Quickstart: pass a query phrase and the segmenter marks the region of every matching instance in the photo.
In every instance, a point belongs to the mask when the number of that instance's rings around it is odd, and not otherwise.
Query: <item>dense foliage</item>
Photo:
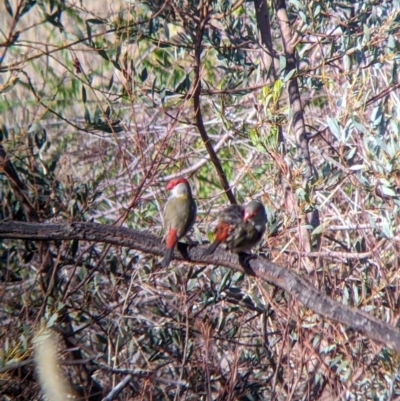
[[[394,326],[398,321],[399,294],[400,108],[398,84],[400,9],[399,1],[319,1],[291,0],[286,3],[289,28],[296,48],[295,69],[289,68],[281,22],[276,13],[283,2],[267,3],[268,16],[261,15],[258,1],[124,1],[6,0],[1,4],[0,73],[1,144],[21,181],[21,188],[43,222],[91,221],[150,231],[162,237],[162,210],[166,200],[165,181],[179,173],[189,178],[198,204],[198,220],[191,237],[199,242],[211,239],[213,224],[220,209],[229,203],[223,183],[224,176],[239,203],[259,197],[268,210],[268,233],[259,252],[307,277],[318,289],[345,304],[357,307]],[[309,311],[281,290],[223,268],[174,262],[166,272],[157,268],[158,258],[121,247],[72,241],[53,242],[50,249],[54,262],[54,288],[49,292],[41,268],[41,242],[0,240],[0,387],[6,400],[40,399],[32,364],[22,363],[31,358],[34,338],[46,325],[59,334],[60,358],[75,360],[64,369],[76,389],[100,400],[130,373],[134,376],[116,399],[217,399],[222,400],[393,399],[400,394],[397,354]],[[28,220],[9,175],[0,173],[0,219]],[[297,118],[287,87],[297,82],[307,131],[301,139],[292,131]],[[260,22],[269,20],[273,60],[270,64]],[[304,219],[308,212],[319,212],[319,225]],[[304,247],[302,227],[307,229],[311,248]],[[84,357],[91,361],[77,366]],[[18,369],[3,369],[17,363]]]

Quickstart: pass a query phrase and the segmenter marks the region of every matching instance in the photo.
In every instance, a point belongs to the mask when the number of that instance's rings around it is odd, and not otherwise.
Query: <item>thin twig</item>
[[[207,22],[209,18],[208,12],[204,10],[208,7],[203,6],[201,9],[201,17],[195,39],[195,56],[194,54],[195,61],[194,65],[193,100],[196,124],[206,149],[210,157],[211,162],[213,163],[222,186],[230,202],[233,204],[237,203],[222,167],[221,163],[212,145],[204,125],[200,102],[201,94],[201,65],[202,39]]]

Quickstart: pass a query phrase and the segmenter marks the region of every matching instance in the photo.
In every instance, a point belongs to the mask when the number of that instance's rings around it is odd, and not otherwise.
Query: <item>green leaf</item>
[[[195,287],[198,282],[198,280],[196,279],[189,279],[187,282],[187,291],[191,291]]]
[[[86,22],[88,23],[100,25],[105,23],[102,20],[94,18],[89,18],[91,19],[87,19]]]
[[[319,235],[324,231],[325,226],[322,224],[321,224],[318,226],[313,230],[311,235],[314,237],[314,236]]]
[[[75,35],[76,35],[79,40],[81,40],[85,39],[85,37],[83,33],[79,28],[77,25],[73,24],[72,26],[72,30]]]
[[[47,141],[47,133],[45,129],[42,129],[34,134],[34,139],[36,146],[40,149],[42,149],[43,145],[45,145]]]
[[[387,44],[387,48],[388,48],[393,51],[396,50],[396,42],[393,36],[394,35],[389,35],[388,41]]]
[[[346,160],[350,160],[353,159],[353,158],[357,152],[357,148],[356,147],[352,147],[346,155],[346,157],[345,155]]]
[[[282,56],[280,56],[279,59],[279,68],[282,74],[285,71],[287,62],[286,57]]]
[[[354,165],[348,168],[351,170],[354,171],[362,170],[365,166],[362,164],[357,164],[355,165]]]
[[[147,68],[145,67],[144,67],[141,72],[139,76],[140,79],[142,83],[145,82],[148,76]]]
[[[93,123],[97,125],[101,122],[100,115],[101,117],[101,111],[99,107],[97,105],[96,107],[93,119]]]
[[[353,124],[356,129],[360,132],[364,134],[368,133],[368,130],[363,126],[365,125],[363,125],[354,118],[353,117],[352,122]]]
[[[384,185],[382,185],[381,188],[383,194],[387,196],[393,197],[397,197],[397,195],[395,191],[394,191],[390,188]]]
[[[84,85],[82,85],[82,97],[83,103],[86,103],[87,99],[86,90]]]
[[[58,318],[58,314],[57,312],[53,314],[48,321],[46,325],[47,329],[48,328],[52,327]]]
[[[98,54],[104,59],[107,61],[110,61],[110,59],[106,51],[102,49],[100,49],[99,51],[98,49]]]
[[[187,74],[184,79],[184,80],[180,82],[178,86],[177,85],[176,90],[175,88],[176,93],[187,93],[187,92],[190,87],[190,81],[189,74]]]
[[[28,344],[26,336],[23,334],[21,334],[19,338],[21,343],[22,351],[25,352],[28,348]]]
[[[284,76],[283,81],[285,83],[289,81],[291,78],[292,80],[293,75],[296,73],[296,69],[292,69],[291,71]]]
[[[304,189],[300,187],[298,188],[297,188],[295,192],[298,199],[305,200],[306,196],[306,193]]]
[[[230,278],[231,274],[231,271],[228,270],[225,274],[222,279],[219,287],[218,290],[219,294],[223,289],[224,291],[227,282]]]
[[[90,44],[93,45],[92,36],[92,32],[91,27],[86,21],[86,26],[87,36]]]
[[[13,17],[13,12],[10,2],[9,4],[9,0],[5,0],[5,7],[10,16]]]
[[[305,10],[305,6],[300,1],[296,0],[289,0],[289,3],[293,4],[298,10]]]
[[[20,18],[26,13],[36,4],[36,0],[26,0],[28,1],[24,1],[24,4],[21,2],[23,5],[24,6],[20,9],[19,18]],[[40,4],[39,1],[38,4]]]
[[[369,27],[365,24],[363,25],[364,35],[364,40],[365,42],[363,43],[366,43],[370,41],[370,32]]]
[[[348,72],[351,70],[351,59],[346,53],[343,58],[343,63],[345,71]]]
[[[299,11],[299,16],[304,23],[307,24],[308,18],[306,14],[302,11]]]
[[[90,113],[86,105],[85,106],[85,110],[84,115],[85,121],[89,124],[91,124],[91,118]]]
[[[107,90],[110,91],[113,85],[114,81],[114,74],[112,74],[110,80],[110,81],[108,85]]]
[[[382,120],[383,115],[382,114],[382,110],[381,106],[376,106],[378,107],[375,107],[371,115],[371,120],[374,126],[376,126],[380,124]]]
[[[243,279],[244,276],[243,273],[239,272],[236,272],[232,277],[232,282],[236,282]]]
[[[9,135],[7,127],[5,125],[1,125],[0,128],[0,142],[4,140],[4,139],[8,140],[9,139]]]
[[[388,239],[394,238],[393,237],[393,231],[391,226],[389,222],[386,218],[382,216],[381,218],[382,230],[383,235]]]
[[[337,122],[331,118],[329,116],[327,119],[327,123],[329,127],[331,132],[335,137],[338,140],[342,139],[341,138],[341,129]]]

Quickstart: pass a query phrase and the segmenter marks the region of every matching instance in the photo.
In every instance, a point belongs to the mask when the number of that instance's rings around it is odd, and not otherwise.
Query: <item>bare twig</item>
[[[132,380],[133,376],[134,375],[127,375],[121,382],[116,385],[108,395],[101,400],[104,401],[111,401],[117,397],[118,395],[128,383]]]
[[[20,204],[24,212],[27,221],[39,223],[40,219],[36,210],[25,193],[26,189],[11,161],[1,144],[0,145],[0,173],[4,173],[8,180],[16,198]],[[45,242],[41,242],[40,244],[43,261],[43,271],[48,272],[52,270],[54,264],[53,259],[49,251],[49,245]]]
[[[233,204],[237,203],[224,172],[220,161],[211,143],[211,141],[206,131],[203,121],[200,102],[201,94],[201,67],[202,37],[209,17],[207,7],[203,6],[201,9],[201,17],[196,34],[195,43],[195,54],[193,92],[193,101],[196,124],[206,149],[210,157],[211,162],[213,163],[219,177],[222,186],[230,202]]]

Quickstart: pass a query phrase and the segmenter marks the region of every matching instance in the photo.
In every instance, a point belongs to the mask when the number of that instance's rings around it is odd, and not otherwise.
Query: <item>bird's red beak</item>
[[[262,208],[257,208],[259,209],[255,210],[252,212],[251,213],[245,212],[244,217],[244,221],[246,221],[251,218],[255,216],[259,211]]]

